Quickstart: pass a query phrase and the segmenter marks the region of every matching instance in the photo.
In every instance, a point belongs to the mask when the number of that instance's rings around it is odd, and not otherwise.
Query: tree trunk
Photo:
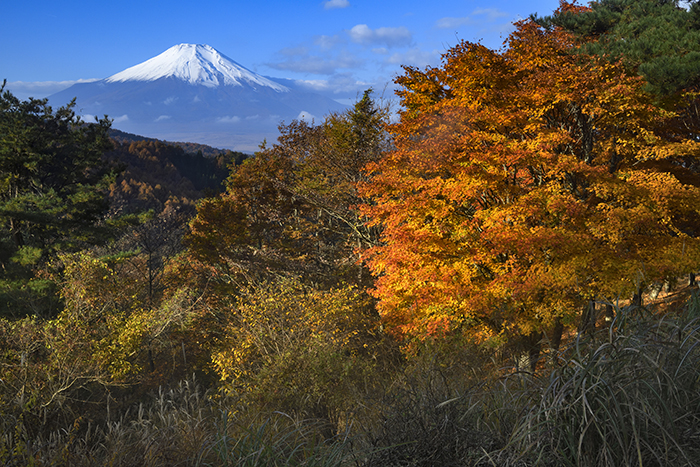
[[[605,312],[606,320],[611,321],[613,320],[615,316],[614,311],[612,304],[606,304],[605,307]]]
[[[533,331],[525,337],[525,344],[528,357],[528,362],[531,373],[535,373],[541,350],[542,332]]]
[[[564,328],[563,324],[560,317],[557,317],[552,332],[551,341],[551,347],[553,352],[558,352],[560,347]]]
[[[640,286],[637,291],[634,295],[632,299],[632,305],[639,307],[641,307],[643,302],[642,301],[642,289]]]
[[[11,218],[10,221],[10,232],[13,239],[16,247],[19,248],[23,247],[25,243],[24,240],[23,235],[20,229],[20,222],[15,220]]]
[[[595,331],[596,327],[597,316],[596,311],[596,302],[593,300],[588,300],[584,306],[582,314],[581,319],[579,326],[579,333],[587,333],[592,336]]]

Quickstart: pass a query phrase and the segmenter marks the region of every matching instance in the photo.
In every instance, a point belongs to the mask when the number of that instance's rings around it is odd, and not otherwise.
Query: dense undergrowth
[[[79,416],[77,400],[65,400],[57,413],[45,414],[47,421],[26,410],[3,389],[0,452],[3,465],[140,466],[266,466],[289,465],[320,466],[464,466],[481,465],[544,466],[696,465],[700,451],[700,295],[693,293],[684,308],[658,316],[651,309],[635,307],[617,308],[615,318],[594,334],[573,335],[560,352],[544,354],[535,374],[501,366],[495,356],[466,343],[444,342],[428,344],[396,366],[389,376],[386,367],[373,377],[383,382],[350,392],[341,384],[347,410],[332,423],[326,418],[308,418],[300,400],[298,410],[286,412],[248,392],[219,384],[202,385],[194,378],[154,391],[129,404],[118,405],[108,399],[92,404],[82,401],[85,415]]]

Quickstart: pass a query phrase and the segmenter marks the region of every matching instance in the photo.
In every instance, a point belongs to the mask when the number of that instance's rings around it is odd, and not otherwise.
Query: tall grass
[[[321,435],[323,428],[323,422],[305,421],[298,421],[286,414],[280,413],[274,414],[258,424],[241,429],[233,430],[234,436],[230,434],[229,415],[223,412],[216,442],[206,448],[206,458],[214,459],[213,465],[250,467],[259,466],[294,466],[327,467],[344,465],[352,455],[347,437],[342,437],[332,440],[325,440]],[[215,453],[214,458],[209,454]]]
[[[633,307],[619,310],[614,321],[594,339],[578,336],[558,360],[559,366],[540,379],[530,391],[530,407],[514,431],[509,445],[523,457],[540,465],[591,466],[697,465],[700,460],[700,346],[700,309],[697,295],[692,296],[682,316],[654,318],[644,309]]]
[[[328,436],[327,420],[309,420],[298,414],[277,412],[273,406],[266,412],[243,395],[230,391],[205,392],[192,381],[185,381],[100,424],[81,418],[48,436],[29,437],[20,418],[5,424],[14,428],[0,435],[0,464],[11,466],[37,465],[54,466],[290,466],[574,466],[578,467],[700,465],[700,296],[694,294],[680,313],[657,316],[642,308],[617,309],[615,319],[595,335],[577,335],[535,375],[502,368],[490,355],[461,343],[454,343],[420,353],[385,380],[392,382],[378,390],[374,385],[354,411],[349,412],[339,436]]]
[[[102,466],[119,467],[222,466],[240,467],[271,466],[289,466],[330,467],[344,465],[351,454],[348,436],[327,440],[321,436],[320,422],[312,420],[299,420],[282,413],[265,414],[248,413],[244,405],[230,395],[204,394],[198,386],[191,381],[187,381],[170,390],[162,390],[147,403],[141,404],[132,411],[124,413],[119,419],[97,428],[81,426],[79,419],[72,429],[57,431],[48,438],[27,439],[22,432],[21,423],[17,425],[17,434],[6,434],[0,440],[0,465],[15,466],[35,465],[50,466]]]
[[[700,465],[700,297],[694,294],[681,314],[658,316],[643,308],[631,307],[616,310],[616,318],[596,334],[575,336],[566,348],[549,360],[548,366],[535,375],[502,368],[476,378],[469,377],[467,367],[445,377],[445,367],[440,365],[429,366],[404,377],[404,383],[394,387],[380,412],[381,423],[370,432],[372,451],[365,465],[378,466],[425,466],[438,465],[461,466],[683,466]]]
[[[409,466],[453,466],[472,465],[486,452],[496,450],[504,446],[507,438],[503,433],[510,433],[517,418],[512,411],[510,401],[493,387],[501,383],[488,376],[492,365],[488,355],[468,343],[456,341],[445,347],[444,342],[437,346],[426,346],[395,376],[392,386],[372,405],[373,425],[365,425],[360,437],[366,441],[362,447],[364,458],[363,466],[370,467]]]

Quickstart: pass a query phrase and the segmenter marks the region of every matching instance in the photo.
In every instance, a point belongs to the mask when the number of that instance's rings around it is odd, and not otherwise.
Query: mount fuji
[[[242,151],[254,151],[264,139],[274,142],[278,134],[277,127],[282,120],[288,123],[293,119],[320,119],[329,112],[345,110],[345,106],[329,98],[302,90],[290,81],[264,77],[249,70],[207,45],[179,44],[153,58],[99,81],[77,84],[48,97],[52,105],[64,105],[75,97],[77,111],[87,119],[105,115],[114,120],[113,127],[122,131],[165,140],[193,142]]]

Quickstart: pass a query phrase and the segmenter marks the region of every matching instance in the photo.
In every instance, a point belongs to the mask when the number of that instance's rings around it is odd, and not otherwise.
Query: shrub
[[[216,369],[231,391],[244,394],[265,410],[277,410],[327,421],[329,425],[328,437],[341,429],[362,394],[381,381],[380,376],[387,354],[392,355],[393,348],[382,332],[379,319],[368,296],[351,286],[325,291],[313,289],[290,279],[250,288],[242,294],[235,309],[230,315],[222,345],[212,358]]]

